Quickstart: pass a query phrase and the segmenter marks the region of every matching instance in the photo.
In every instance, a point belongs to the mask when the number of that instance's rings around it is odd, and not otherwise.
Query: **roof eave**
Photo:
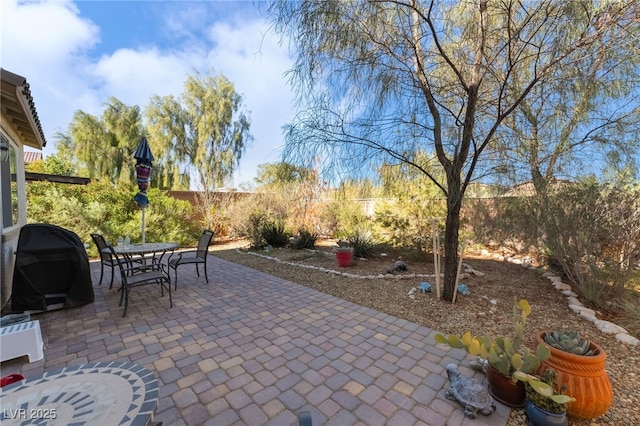
[[[1,68],[0,67],[1,79],[1,90],[2,98],[0,104],[2,107],[2,111],[9,119],[12,125],[21,137],[23,144],[35,149],[41,149],[46,146],[46,140],[28,84],[25,78]]]

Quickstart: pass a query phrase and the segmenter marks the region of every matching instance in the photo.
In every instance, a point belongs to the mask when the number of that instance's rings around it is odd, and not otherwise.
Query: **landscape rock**
[[[573,297],[569,297],[568,296],[567,301],[569,305],[580,306],[584,306],[577,298]]]
[[[616,335],[616,339],[624,343],[628,344],[632,346],[639,346],[640,344],[640,340],[628,334],[624,333],[619,333],[617,334]]]
[[[627,330],[620,326],[605,320],[597,320],[593,323],[599,330],[605,333],[612,334],[628,334]]]
[[[596,316],[591,314],[591,313],[582,311],[584,312],[579,312],[579,316],[588,321],[592,323],[594,323],[599,320],[598,319]]]
[[[579,314],[583,312],[590,315],[594,317],[596,316],[596,312],[593,310],[585,307],[581,305],[578,305],[570,304],[569,307],[571,310]]]
[[[570,285],[568,284],[563,283],[559,281],[555,281],[554,283],[553,281],[553,286],[558,290],[562,291],[566,290],[570,290],[572,289]]]
[[[567,296],[573,297],[577,297],[578,296],[577,293],[574,292],[570,290],[565,290],[561,291],[561,293]]]

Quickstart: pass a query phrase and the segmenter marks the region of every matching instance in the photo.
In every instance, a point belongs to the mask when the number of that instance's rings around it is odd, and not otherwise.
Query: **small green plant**
[[[353,248],[354,257],[365,258],[373,256],[375,252],[376,244],[371,232],[370,231],[358,229],[347,238],[349,246]]]
[[[564,394],[566,390],[566,385],[558,390],[557,381],[557,374],[555,370],[551,369],[546,369],[542,377],[532,375],[519,371],[514,372],[513,378],[524,383],[525,387],[526,397],[533,403],[544,410],[552,413],[559,414],[566,413],[568,403],[576,401],[576,399]]]
[[[581,339],[578,333],[574,331],[556,330],[552,332],[545,332],[544,341],[551,346],[562,351],[573,354],[585,356],[594,356],[594,350],[590,349],[590,341],[587,339]]]
[[[293,239],[292,244],[292,248],[297,249],[312,249],[315,247],[315,243],[317,239],[317,234],[316,234],[304,229],[300,229],[297,234]]]
[[[526,347],[522,343],[526,319],[531,313],[531,307],[525,299],[518,301],[514,300],[513,312],[514,318],[514,333],[512,338],[498,337],[494,339],[487,336],[479,336],[473,337],[469,331],[460,337],[452,335],[446,337],[441,334],[436,334],[435,339],[437,343],[444,343],[454,348],[464,348],[469,354],[486,359],[490,366],[506,376],[511,376],[517,371],[531,373],[540,366],[540,362],[550,358],[550,351],[548,347],[541,343],[537,346],[535,353]]]
[[[284,222],[280,221],[268,221],[263,224],[261,234],[263,238],[267,245],[274,247],[282,247],[286,246],[289,242],[289,234],[286,229]]]

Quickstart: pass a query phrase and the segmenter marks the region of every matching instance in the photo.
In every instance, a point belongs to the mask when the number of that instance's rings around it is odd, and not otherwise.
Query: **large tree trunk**
[[[462,203],[462,195],[459,180],[457,183],[450,180],[447,195],[447,212],[445,228],[445,254],[444,277],[443,299],[452,302],[455,289],[458,260],[458,258],[460,215]]]

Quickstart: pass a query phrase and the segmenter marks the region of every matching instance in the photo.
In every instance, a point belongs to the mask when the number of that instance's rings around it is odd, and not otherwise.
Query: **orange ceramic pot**
[[[557,386],[566,386],[566,394],[575,398],[576,401],[568,405],[567,414],[580,419],[588,419],[597,417],[605,413],[611,405],[613,394],[611,383],[605,369],[606,353],[603,348],[594,342],[590,342],[590,349],[594,350],[594,356],[584,356],[568,353],[555,348],[545,343],[544,338],[546,331],[541,331],[536,336],[536,345],[542,343],[549,347],[551,354],[550,358],[542,363],[536,374],[541,375],[550,367],[557,372]]]

